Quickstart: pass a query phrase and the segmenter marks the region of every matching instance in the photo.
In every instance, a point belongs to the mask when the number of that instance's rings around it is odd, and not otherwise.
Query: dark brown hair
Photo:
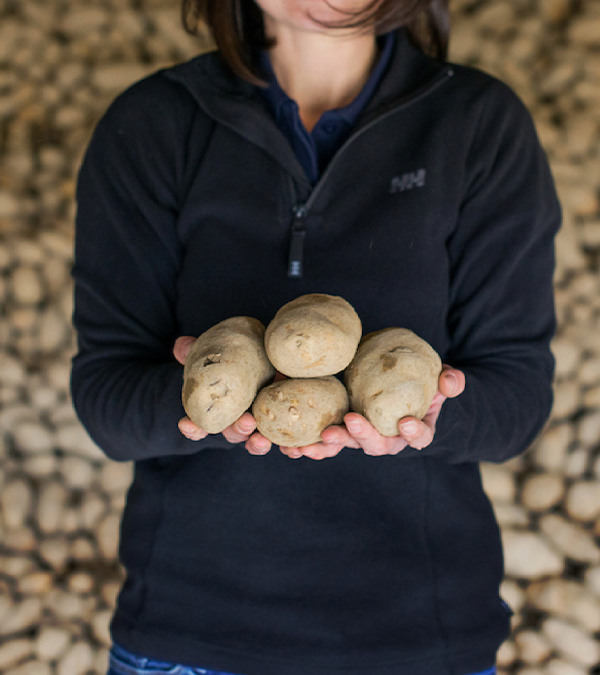
[[[218,50],[234,72],[250,82],[261,83],[261,77],[255,66],[255,56],[258,50],[271,46],[264,33],[261,9],[253,0],[182,0],[182,17],[184,26],[189,33],[198,34],[202,22],[207,26]],[[374,27],[376,33],[381,34],[402,26],[406,28],[412,41],[426,53],[436,58],[444,59],[447,55],[450,26],[448,0],[371,0],[364,9],[356,13],[348,13],[347,17],[328,26],[338,28],[356,28]]]

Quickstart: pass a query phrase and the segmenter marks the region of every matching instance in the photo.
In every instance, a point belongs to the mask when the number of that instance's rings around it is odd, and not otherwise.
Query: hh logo
[[[419,169],[418,171],[406,173],[400,176],[396,176],[391,179],[390,188],[390,193],[394,194],[395,193],[402,192],[414,189],[412,188],[424,187],[426,183],[426,169]]]

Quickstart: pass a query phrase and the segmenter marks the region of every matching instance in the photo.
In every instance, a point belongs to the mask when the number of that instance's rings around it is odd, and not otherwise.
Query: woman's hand
[[[323,442],[299,448],[281,448],[282,452],[292,458],[304,456],[319,460],[335,456],[345,447],[361,449],[367,454],[372,456],[395,455],[408,446],[420,450],[426,447],[433,441],[437,421],[444,401],[448,398],[453,398],[461,394],[465,387],[465,377],[462,372],[444,364],[439,380],[438,390],[426,415],[422,420],[412,417],[403,418],[399,424],[399,435],[394,437],[384,437],[362,416],[356,413],[348,413],[344,419],[345,426],[333,426],[324,430],[321,436]]]
[[[244,443],[247,451],[254,455],[263,455],[270,451],[271,442],[256,431],[256,423],[252,414],[246,412],[235,422],[223,431],[222,434],[228,442],[233,444]],[[195,424],[186,416],[179,421],[178,428],[185,437],[191,440],[196,441],[206,438],[209,434]],[[176,340],[173,350],[174,355],[178,362],[184,365],[188,354],[196,338],[189,336],[182,336]]]
[[[321,436],[322,442],[302,447],[279,447],[282,453],[293,459],[305,456],[317,460],[329,458],[336,455],[345,447],[362,449],[366,454],[376,456],[397,454],[407,446],[420,450],[428,446],[433,440],[437,421],[444,401],[448,398],[453,398],[461,394],[465,387],[465,377],[462,372],[444,364],[439,380],[438,390],[426,415],[422,420],[412,417],[403,418],[399,424],[399,435],[394,437],[384,437],[362,416],[356,413],[348,413],[344,419],[345,426],[331,426],[324,430]],[[247,451],[254,455],[265,455],[271,448],[271,442],[256,431],[256,422],[251,413],[246,412],[235,422],[221,433],[231,444],[244,443]],[[196,425],[187,417],[183,417],[178,424],[180,431],[186,438],[196,441],[208,437],[208,433]],[[175,357],[179,363],[184,364],[190,349],[196,338],[184,335],[176,340],[173,351]],[[278,373],[274,380],[285,378]]]

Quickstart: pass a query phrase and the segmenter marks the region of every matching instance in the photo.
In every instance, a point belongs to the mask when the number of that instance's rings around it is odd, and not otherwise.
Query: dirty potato
[[[213,326],[199,337],[190,350],[185,363],[182,399],[186,414],[197,426],[210,433],[219,433],[236,421],[251,405],[258,391],[274,376],[275,372],[267,357],[264,347],[264,325],[259,321],[250,317],[241,316],[227,319]]]
[[[252,410],[259,432],[273,443],[286,447],[301,447],[319,442],[321,432],[329,426],[342,423],[344,415],[349,411],[348,394],[343,384],[333,376],[320,378],[287,379],[272,384],[261,390],[255,400]]]
[[[389,328],[367,335],[362,341],[352,362],[344,374],[344,379],[350,398],[351,409],[363,415],[384,436],[396,436],[399,432],[398,423],[403,417],[412,416],[423,419],[438,389],[438,381],[442,366],[440,357],[430,345],[410,330],[402,328]]]
[[[279,371],[289,377],[301,378],[329,376],[340,372],[346,368],[353,358],[362,334],[362,327],[360,319],[351,305],[341,297],[324,294],[307,294],[299,297],[283,306],[267,327],[265,335],[265,347],[270,360]]]

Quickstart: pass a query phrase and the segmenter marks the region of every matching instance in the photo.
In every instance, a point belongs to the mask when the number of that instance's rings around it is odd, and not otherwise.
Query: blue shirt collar
[[[314,185],[329,162],[351,133],[360,115],[377,88],[389,64],[394,50],[395,40],[394,32],[378,38],[381,54],[366,83],[356,98],[345,107],[327,111],[321,117],[310,134],[301,121],[297,103],[288,96],[278,83],[267,51],[261,53],[259,63],[268,82],[268,87],[260,90],[280,130],[288,140],[296,157],[303,168],[310,182]]]
[[[395,34],[391,32],[379,37],[378,41],[381,52],[378,60],[362,90],[354,100],[345,107],[332,110],[325,113],[328,117],[336,116],[353,126],[378,86],[390,62],[395,44]],[[264,50],[259,57],[259,65],[265,76],[268,83],[268,88],[261,90],[272,112],[274,113],[276,121],[280,119],[283,114],[283,108],[290,102],[295,103],[280,86],[274,73],[268,51]]]

